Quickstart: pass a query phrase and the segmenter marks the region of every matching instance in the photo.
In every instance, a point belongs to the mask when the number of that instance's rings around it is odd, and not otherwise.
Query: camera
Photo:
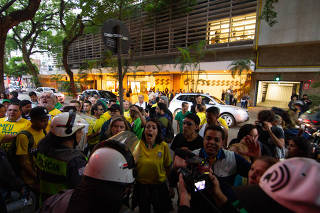
[[[204,159],[197,156],[193,153],[187,150],[181,149],[175,149],[175,154],[185,160],[187,164],[187,168],[179,168],[177,173],[181,173],[183,177],[187,191],[190,193],[192,192],[196,192],[200,191],[207,190],[213,186],[209,177],[209,169],[210,171],[209,165]]]

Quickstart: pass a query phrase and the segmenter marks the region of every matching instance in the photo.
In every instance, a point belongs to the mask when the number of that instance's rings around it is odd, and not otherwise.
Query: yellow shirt
[[[127,111],[125,111],[124,114],[125,119],[131,124],[132,122],[132,118],[131,118],[129,110]]]
[[[218,121],[227,131],[229,128],[227,124],[227,122],[222,118],[220,117],[219,116]]]
[[[28,146],[29,142],[28,137],[24,134],[19,134],[16,139],[16,145],[17,149],[16,151],[16,155],[28,155]],[[30,165],[32,167],[33,162],[31,162],[30,158],[27,158],[26,161],[24,161],[23,165],[20,165],[22,169],[21,171],[21,175],[25,183],[30,185],[35,183],[35,180],[23,169],[26,165]],[[29,127],[26,131],[30,132],[32,134],[34,141],[34,143],[32,149],[36,149],[38,145],[40,140],[45,137],[43,130],[38,131],[33,129],[32,127]]]
[[[105,117],[104,118],[106,121],[110,119],[111,117],[110,113],[108,112],[110,111],[106,111],[101,117]]]
[[[198,126],[201,126],[206,123],[207,123],[206,117],[206,113],[204,112],[198,112],[196,113],[200,120],[200,125]]]
[[[160,144],[155,145],[152,149],[148,149],[142,139],[139,144],[139,156],[137,162],[137,175],[136,179],[139,183],[144,184],[156,184],[163,183],[166,179],[166,169],[171,165],[172,161],[170,153],[169,148],[166,142],[163,142]]]
[[[107,118],[107,117],[103,115],[101,116],[100,117],[100,118],[95,120],[94,124],[92,124],[92,126],[90,134],[88,132],[88,135],[95,134],[99,132],[100,132],[101,128],[106,121],[109,121],[105,119]],[[89,140],[88,139],[88,144],[93,145],[99,142],[100,136],[99,134],[97,135]],[[111,116],[110,117],[111,119]],[[90,127],[89,128],[90,130]]]
[[[30,121],[23,118],[18,119],[16,122],[12,122],[8,121],[6,117],[4,118],[0,118],[0,140],[1,140],[7,135],[13,135],[11,136],[17,135],[17,133],[23,130],[26,130],[30,125],[31,127],[31,123]],[[1,143],[0,147],[7,151],[11,144],[12,143]]]
[[[50,127],[52,119],[57,115],[63,112],[61,112],[61,111],[55,108],[49,112],[50,117],[48,123],[48,127],[47,125],[46,132],[48,133],[50,131]]]

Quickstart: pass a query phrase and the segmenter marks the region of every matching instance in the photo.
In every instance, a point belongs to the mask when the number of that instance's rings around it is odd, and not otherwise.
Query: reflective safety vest
[[[44,154],[39,151],[36,158],[36,164],[39,170],[40,180],[40,185],[41,201],[43,201],[50,196],[55,194],[62,190],[68,189],[67,180],[67,170],[68,162],[81,154],[84,158],[85,157],[81,152],[77,150],[63,149],[58,149],[48,154]]]

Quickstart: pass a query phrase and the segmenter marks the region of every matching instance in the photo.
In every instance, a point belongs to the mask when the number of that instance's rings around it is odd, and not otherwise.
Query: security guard
[[[61,113],[53,118],[51,125],[50,132],[39,144],[36,162],[40,172],[40,189],[41,201],[44,201],[48,197],[59,192],[60,190],[72,188],[76,187],[80,182],[87,159],[77,147],[79,143],[82,143],[86,136],[85,128],[87,124],[85,120],[71,110],[72,111]]]

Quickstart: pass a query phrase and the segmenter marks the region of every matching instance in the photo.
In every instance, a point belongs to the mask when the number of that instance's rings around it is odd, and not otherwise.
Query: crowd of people
[[[137,211],[144,213],[173,211],[186,212],[269,212],[273,210],[277,212],[317,212],[320,206],[318,199],[320,195],[320,164],[313,159],[313,152],[311,144],[301,133],[292,131],[298,124],[294,118],[276,109],[259,111],[257,122],[241,126],[236,138],[229,138],[229,128],[226,123],[220,116],[219,108],[213,106],[206,108],[199,94],[191,107],[188,102],[183,102],[181,107],[182,111],[174,115],[167,109],[171,98],[163,94],[149,93],[149,100],[145,101],[142,95],[138,97],[138,102],[133,104],[124,99],[122,113],[118,100],[111,100],[107,103],[95,96],[72,101],[64,106],[57,101],[57,97],[52,93],[42,93],[39,98],[34,92],[29,92],[30,100],[19,100],[17,92],[11,92],[8,99],[1,95],[2,103],[0,107],[0,147],[0,171],[2,171],[0,179],[0,212],[6,212],[6,203],[11,191],[17,191],[24,195],[26,191],[31,191],[38,196],[40,212],[92,212],[106,211],[110,212]],[[138,141],[134,149],[130,149],[114,138],[125,133],[127,139]],[[294,117],[300,113],[302,107],[296,102],[292,102]],[[177,205],[179,209],[174,209],[173,199],[176,192],[179,197]],[[176,134],[173,128],[173,120],[177,121]]]

